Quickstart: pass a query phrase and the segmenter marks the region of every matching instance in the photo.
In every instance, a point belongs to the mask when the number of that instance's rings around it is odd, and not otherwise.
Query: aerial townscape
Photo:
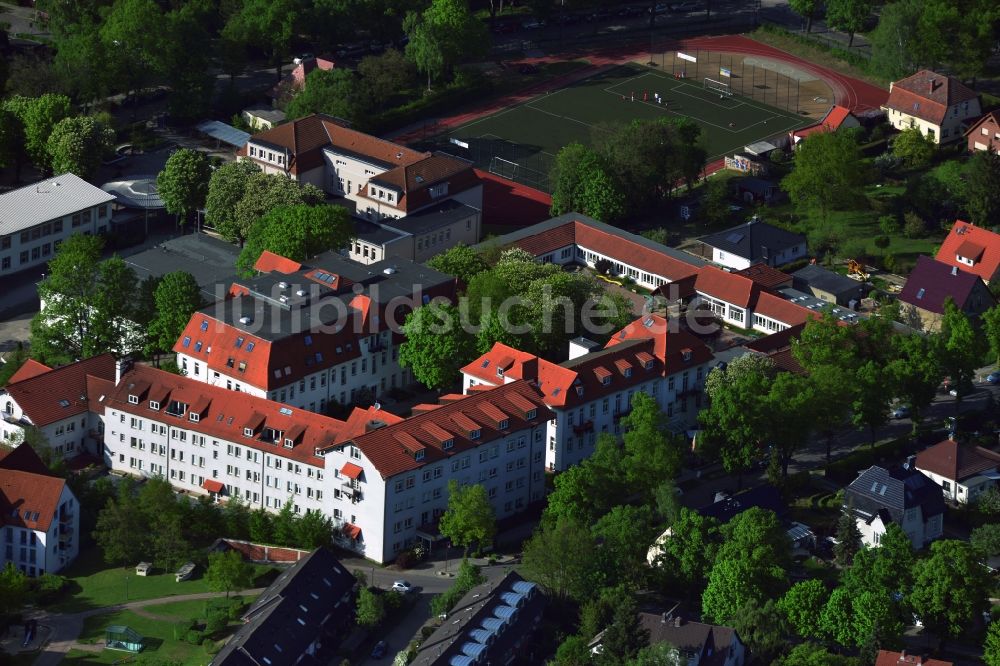
[[[1000,666],[1000,2],[990,0],[300,0],[7,0],[0,12],[0,665],[300,666]]]

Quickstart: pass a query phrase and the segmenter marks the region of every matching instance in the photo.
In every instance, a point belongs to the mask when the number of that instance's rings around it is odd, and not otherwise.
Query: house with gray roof
[[[873,466],[863,472],[846,488],[844,509],[853,513],[864,544],[873,547],[878,547],[889,524],[894,522],[900,526],[910,539],[915,549],[919,549],[942,536],[945,506],[942,488],[915,467],[915,457],[911,456],[905,464],[888,469],[878,466]]]
[[[763,263],[772,267],[779,267],[803,258],[807,257],[807,241],[804,235],[792,232],[761,221],[756,216],[748,222],[737,226],[699,239],[703,246],[702,253],[714,263],[732,270],[743,270],[754,264]]]
[[[112,207],[115,197],[72,173],[63,173],[29,185],[0,194],[0,277],[42,265],[50,260],[59,244],[72,234],[104,234],[110,230]]]
[[[794,289],[801,291],[827,302],[843,306],[850,306],[852,301],[859,303],[866,295],[866,284],[814,264],[810,264],[793,273],[793,285]]]
[[[353,628],[356,578],[326,547],[320,547],[284,571],[254,602],[242,618],[244,624],[210,662],[210,666],[256,666],[306,663],[311,664],[327,663],[333,657],[333,650]]]

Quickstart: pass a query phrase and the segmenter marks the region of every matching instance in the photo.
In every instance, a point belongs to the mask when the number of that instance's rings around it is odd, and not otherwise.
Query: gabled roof
[[[676,611],[668,613],[639,612],[639,623],[649,634],[649,645],[666,643],[680,650],[682,654],[693,654],[698,656],[694,661],[702,666],[720,666],[726,663],[730,648],[741,642],[735,629],[728,627],[697,622],[686,618]]]
[[[699,271],[695,284],[695,289],[698,293],[745,308],[749,307],[755,302],[760,289],[751,279],[738,274],[725,271],[713,266],[705,266]]]
[[[918,453],[916,457],[916,468],[923,471],[931,472],[955,482],[960,482],[983,472],[997,469],[1000,464],[1000,455],[994,452],[979,446],[961,445],[953,439],[947,439]]]
[[[350,440],[374,466],[384,479],[472,450],[514,432],[543,423],[554,416],[546,406],[538,389],[526,381],[518,380],[487,391],[477,392],[447,403],[433,410],[414,414],[410,418],[355,436]],[[402,446],[396,436],[400,433],[404,433],[425,447],[423,459],[419,460]],[[497,422],[486,415],[479,407],[485,404],[490,404],[508,416],[508,426],[504,431],[499,430]],[[423,428],[425,423],[432,423],[453,435],[453,444],[445,449],[434,431]],[[532,409],[527,411],[521,406],[529,402]],[[528,419],[529,411],[534,411],[534,416]],[[338,448],[347,442],[333,444]],[[471,436],[478,430],[478,437]]]
[[[46,222],[62,218],[77,212],[114,201],[115,197],[72,173],[63,173],[29,185],[0,194],[0,237]]]
[[[748,278],[763,289],[771,290],[791,286],[793,279],[791,275],[764,263],[757,263],[736,272],[735,274]]]
[[[901,524],[906,509],[921,507],[924,522],[934,515],[943,514],[945,508],[942,489],[925,475],[915,469],[902,466],[895,466],[889,469],[878,466],[873,466],[861,473],[847,488],[845,494],[845,504],[852,505],[855,512],[861,515],[874,516],[883,510],[887,511],[892,520]]]
[[[923,310],[943,315],[946,300],[950,297],[959,309],[964,309],[977,284],[982,284],[981,278],[974,274],[926,256],[919,256],[916,264],[899,295],[899,300]]]
[[[29,445],[22,444],[12,451],[2,453],[0,459],[0,525],[22,527],[34,530],[48,531],[59,507],[59,500],[65,487],[65,480],[51,473]]]
[[[27,359],[22,365],[8,380],[8,384],[17,382],[43,374],[53,369],[33,359]]]
[[[950,107],[961,102],[978,98],[978,93],[963,84],[957,79],[928,70],[920,70],[914,74],[892,84],[888,99],[882,107],[891,109],[926,120],[938,125],[942,123]]]
[[[995,111],[990,111],[971,124],[964,134],[967,136],[972,135],[982,135],[979,129],[985,125],[991,125],[996,128],[1000,128],[1000,115]]]
[[[1000,235],[991,231],[961,220],[957,220],[942,244],[935,258],[940,262],[957,267],[963,271],[976,275],[988,283],[1000,270]],[[957,255],[974,261],[973,265],[957,261]]]
[[[349,632],[355,604],[354,591],[356,580],[350,570],[343,566],[329,549],[322,546],[283,571],[243,616],[244,623],[211,662],[215,666],[236,666],[292,663],[302,655],[307,655],[310,647],[319,640],[337,642],[344,639]]]
[[[374,184],[394,190],[399,194],[398,202],[394,207],[407,211],[414,211],[430,204],[444,196],[434,197],[430,196],[430,188],[436,184],[448,182],[448,196],[467,190],[479,184],[479,180],[473,169],[471,162],[443,153],[434,153],[412,163],[403,165],[373,176],[361,191],[361,195],[372,198],[369,192],[370,185]],[[405,220],[394,224],[406,227]]]
[[[806,237],[758,220],[749,222],[699,239],[704,244],[750,261],[752,263],[766,260],[784,250],[799,245],[805,245]]]
[[[725,498],[703,507],[697,510],[701,515],[717,519],[721,523],[726,523],[737,515],[752,508],[759,508],[771,511],[780,517],[787,513],[787,504],[782,500],[781,493],[773,486],[766,483]]]
[[[678,326],[662,316],[653,314],[637,319],[611,337],[606,346],[610,347],[630,340],[653,339],[653,353],[662,365],[664,377],[710,362],[714,357],[711,349],[692,333]]]
[[[931,658],[925,658],[920,654],[909,654],[904,651],[903,653],[884,650],[879,650],[874,666],[954,666],[954,662]]]
[[[113,380],[115,376],[115,358],[110,354],[105,354],[77,362],[7,385],[6,390],[22,410],[33,425],[40,427],[87,412],[89,407],[87,391],[87,376]]]

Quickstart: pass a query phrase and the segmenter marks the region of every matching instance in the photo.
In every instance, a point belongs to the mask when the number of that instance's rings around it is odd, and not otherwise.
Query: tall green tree
[[[989,346],[990,354],[996,359],[996,363],[1000,364],[1000,305],[996,305],[985,312],[981,315],[982,331]]]
[[[311,550],[323,546],[330,547],[332,544],[334,527],[331,518],[316,510],[307,510],[295,523],[295,543],[297,547]]]
[[[662,569],[671,587],[675,586],[692,592],[701,590],[714,563],[721,540],[718,521],[711,517],[704,517],[696,511],[686,508],[681,508],[679,518],[670,527],[670,535],[664,539],[660,547],[662,552],[656,564]]]
[[[156,181],[158,192],[168,212],[177,215],[182,225],[186,223],[193,212],[205,207],[209,189],[209,183],[212,177],[212,169],[207,155],[200,151],[189,149],[179,149],[170,155],[163,169],[158,175]]]
[[[924,135],[921,129],[915,127],[902,130],[892,141],[892,154],[904,165],[909,168],[918,169],[926,167],[932,161],[935,151],[935,143]]]
[[[921,13],[921,0],[901,0],[897,2],[887,3],[882,9],[877,27],[869,36],[872,46],[872,68],[879,75],[889,80],[897,80],[914,72],[922,60],[918,44],[917,26]]]
[[[230,16],[222,32],[222,37],[232,43],[251,45],[263,49],[267,52],[269,62],[274,66],[276,82],[281,80],[281,64],[285,61],[304,15],[303,5],[296,0],[244,0],[240,9]]]
[[[595,546],[587,526],[570,517],[564,517],[549,523],[543,522],[524,546],[522,558],[525,575],[543,586],[554,596],[564,601],[570,599],[581,601],[588,599],[594,594],[598,573]]]
[[[789,633],[788,624],[772,598],[762,602],[756,601],[749,601],[739,610],[732,621],[732,625],[749,649],[762,663],[771,663],[776,655],[787,645],[787,637]]]
[[[983,660],[987,666],[1000,666],[1000,622],[993,621],[989,625],[986,636],[983,651]]]
[[[885,368],[885,374],[894,393],[902,402],[910,407],[914,435],[934,399],[937,387],[941,378],[939,365],[931,342],[925,337],[917,335],[901,335],[893,338],[893,359]]]
[[[793,171],[782,180],[781,185],[788,194],[798,210],[803,214],[818,210],[823,220],[827,219],[830,211],[853,201],[857,190],[867,180],[860,162],[858,148],[853,135],[847,132],[824,132],[811,136],[799,144],[795,154]]]
[[[639,650],[649,644],[649,632],[640,624],[636,602],[631,595],[620,595],[616,600],[610,624],[604,630],[601,641],[601,650],[596,656],[596,663],[602,666],[623,666],[630,659],[636,656]]]
[[[842,566],[849,565],[853,560],[856,554],[862,547],[861,533],[858,529],[852,507],[847,507],[840,514],[837,524],[837,542],[833,548],[837,563]]]
[[[274,207],[250,228],[246,242],[237,260],[237,271],[243,275],[252,275],[254,265],[262,253],[266,250],[295,261],[301,262],[328,250],[338,250],[347,246],[354,232],[348,211],[344,207],[324,204],[316,205],[300,204]]]
[[[101,19],[100,38],[104,47],[105,65],[115,80],[124,85],[124,92],[129,93],[137,91],[149,81],[159,50],[158,40],[149,38],[158,33],[163,24],[163,12],[154,0],[116,0]]]
[[[180,121],[194,121],[204,117],[211,103],[215,80],[210,70],[212,55],[213,34],[209,30],[210,12],[206,3],[189,3],[165,13],[160,31],[160,39],[154,54],[153,66],[156,73],[163,77],[169,86],[171,92],[167,99],[168,109],[172,117]]]
[[[789,0],[789,5],[793,11],[803,17],[806,21],[806,33],[811,32],[812,23],[817,6],[816,0]]]
[[[930,556],[917,561],[914,567],[914,578],[911,602],[914,610],[928,628],[955,637],[962,635],[989,607],[988,593],[991,583],[988,573],[979,561],[979,556],[974,548],[966,542],[954,540],[939,540],[930,545]]]
[[[243,560],[242,554],[234,550],[230,550],[223,552],[213,552],[208,555],[208,565],[205,576],[210,591],[225,592],[227,599],[231,591],[237,591],[249,588],[252,584],[253,570],[251,565]]]
[[[979,226],[990,227],[1000,216],[1000,203],[997,199],[996,193],[1000,187],[1000,155],[992,151],[976,151],[969,160],[965,171],[964,190],[965,208],[972,223]]]
[[[976,331],[968,317],[948,298],[945,303],[940,332],[934,339],[936,355],[939,360],[942,372],[950,378],[951,384],[959,389],[956,404],[961,402],[963,393],[966,387],[971,386],[975,376],[975,372],[985,352],[984,340]]]
[[[818,609],[822,608],[825,604],[829,593],[822,581],[815,579],[811,579],[795,583],[777,603],[778,607],[787,619],[791,627],[799,637],[808,639],[822,637],[822,631],[820,626]]]
[[[156,316],[149,326],[148,337],[148,344],[150,352],[170,350],[179,338],[193,313],[202,307],[204,303],[199,286],[191,274],[181,271],[176,271],[163,276],[155,291]]]
[[[826,5],[826,21],[831,27],[848,33],[849,37],[848,49],[852,47],[855,34],[863,29],[865,23],[871,15],[873,6],[872,0],[827,0]]]
[[[70,172],[85,179],[90,178],[97,170],[103,157],[113,149],[114,131],[92,116],[78,116],[63,119],[54,126],[47,142],[47,149],[49,156],[49,165],[53,172],[58,173]]]
[[[426,262],[428,266],[443,273],[457,277],[463,285],[468,285],[475,276],[489,268],[485,261],[480,253],[468,246],[460,243],[436,255]]]
[[[404,21],[404,30],[411,39],[406,47],[406,54],[420,70],[428,75],[428,90],[433,77],[450,71],[458,64],[486,54],[490,45],[490,39],[485,24],[472,14],[466,0],[432,0],[431,5],[419,15],[410,13]]]
[[[652,511],[648,506],[639,507],[619,505],[598,520],[592,529],[595,540],[599,543],[598,554],[606,578],[605,585],[623,583],[638,587],[644,580],[648,567],[646,560],[646,554],[650,544],[656,535]]]
[[[766,408],[770,415],[769,426],[766,432],[780,463],[782,477],[787,478],[789,465],[795,452],[806,443],[813,429],[814,421],[812,413],[816,398],[810,378],[794,373],[787,372],[778,374],[774,379],[765,402]]]
[[[4,101],[4,105],[18,120],[23,129],[24,145],[27,156],[36,166],[45,169],[49,166],[48,140],[57,124],[72,115],[71,101],[67,96],[55,94],[45,94],[35,98],[20,97],[16,96]]]
[[[416,73],[413,64],[405,58],[402,52],[394,48],[389,48],[379,55],[366,56],[359,62],[357,70],[359,75],[359,95],[363,107],[367,109],[377,109],[384,108],[388,101],[412,84]]]
[[[135,496],[134,483],[127,477],[119,482],[117,496],[109,501],[98,515],[93,535],[95,541],[102,551],[104,559],[108,564],[117,564],[124,567],[137,563],[147,554],[148,532],[146,517]]]
[[[235,203],[234,218],[236,229],[236,237],[241,240],[251,240],[254,227],[271,212],[280,207],[319,206],[325,203],[325,196],[320,189],[309,183],[303,184],[282,175],[274,174],[266,174],[260,171],[250,174],[243,196]],[[303,231],[312,229],[311,225],[296,225],[299,229],[295,235],[295,242],[300,244]],[[297,212],[291,218],[296,219]]]
[[[612,177],[607,163],[598,153],[578,143],[572,143],[559,150],[550,177],[553,187],[551,214],[559,215],[574,211],[583,213],[605,222],[612,223],[624,214],[626,205],[625,195],[619,188]]]
[[[359,625],[370,629],[376,627],[385,619],[386,611],[384,596],[376,594],[366,586],[362,586],[359,590],[357,600],[356,620]]]
[[[249,161],[242,160],[223,164],[212,173],[206,198],[206,222],[228,241],[242,243],[246,238],[249,230],[242,225],[236,214],[237,205],[243,200],[251,186],[252,177],[260,173],[259,167]]]
[[[555,477],[553,492],[549,494],[543,521],[554,522],[561,518],[568,518],[585,525],[591,525],[613,508],[616,499],[624,495],[628,488],[621,464],[621,449],[615,436],[609,433],[601,433],[596,440],[594,454]]]
[[[415,310],[406,317],[404,328],[406,339],[399,347],[399,362],[401,366],[410,370],[415,378],[429,388],[443,388],[455,379],[461,367],[472,360],[475,355],[474,338],[462,328],[458,309],[450,305],[431,303]]]
[[[480,548],[490,545],[496,533],[496,516],[484,486],[477,484],[463,486],[453,479],[448,484],[448,506],[440,521],[440,532],[456,545],[464,547],[466,554],[474,544]]]
[[[653,397],[641,391],[633,394],[630,413],[620,421],[624,429],[624,463],[626,479],[633,491],[640,493],[650,501],[656,488],[663,480],[676,478],[680,471],[682,459],[682,443],[680,439],[669,434],[667,417],[660,409]]]
[[[362,101],[358,78],[353,71],[339,68],[328,70],[316,68],[306,76],[305,87],[293,97],[286,107],[287,117],[292,120],[316,113],[326,114],[338,117],[353,123],[364,119],[367,111]]]

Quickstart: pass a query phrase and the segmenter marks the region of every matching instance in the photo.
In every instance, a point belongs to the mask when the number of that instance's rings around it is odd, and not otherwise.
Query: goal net
[[[520,165],[518,163],[494,156],[491,161],[489,172],[500,176],[509,180],[513,180],[517,177]]]
[[[732,96],[731,84],[708,78],[704,78],[704,89],[715,94],[720,94],[728,96]]]

